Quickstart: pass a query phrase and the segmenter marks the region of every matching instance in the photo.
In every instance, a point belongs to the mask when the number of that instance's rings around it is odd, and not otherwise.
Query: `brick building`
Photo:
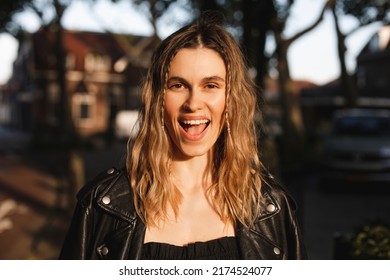
[[[105,133],[111,129],[117,112],[121,110],[137,109],[140,104],[140,83],[145,74],[151,55],[158,40],[154,37],[148,37],[128,35],[64,30],[62,34],[63,49],[65,54],[65,88],[72,122],[77,134],[83,138]],[[20,45],[17,58],[14,64],[13,74],[2,93],[4,102],[9,108],[9,126],[28,132],[51,134],[61,130],[61,91],[58,74],[56,31],[47,26],[32,34],[26,34]]]

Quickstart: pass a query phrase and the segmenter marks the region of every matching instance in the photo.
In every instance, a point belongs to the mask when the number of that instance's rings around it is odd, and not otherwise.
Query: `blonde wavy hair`
[[[182,28],[165,39],[155,51],[144,85],[142,98],[143,104],[139,117],[140,127],[137,137],[129,142],[126,164],[131,186],[134,192],[134,200],[136,211],[146,225],[155,225],[162,219],[167,218],[167,206],[170,205],[177,216],[182,194],[170,180],[170,160],[174,146],[164,130],[164,95],[170,62],[179,50],[185,48],[209,48],[219,53],[225,63],[227,75],[226,80],[226,105],[224,119],[224,126],[218,139],[213,149],[214,157],[211,165],[214,184],[209,188],[208,195],[216,210],[224,222],[240,223],[249,227],[254,221],[260,210],[261,186],[261,163],[258,156],[256,130],[254,120],[256,108],[256,87],[248,74],[248,70],[242,53],[237,43],[221,24],[209,17],[200,17],[197,21]]]

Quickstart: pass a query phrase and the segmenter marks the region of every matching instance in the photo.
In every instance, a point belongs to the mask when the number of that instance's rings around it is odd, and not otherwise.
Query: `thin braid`
[[[230,63],[226,62],[227,75],[226,80],[226,105],[225,112],[226,124],[228,135],[229,138],[231,139],[230,127],[229,116],[230,95],[230,89],[231,91],[230,84],[231,78]]]
[[[225,63],[226,71],[226,96],[225,115],[226,128],[228,133],[228,136],[232,141],[231,136],[230,127],[229,116],[230,112],[229,111],[230,104],[231,86],[231,64],[228,58],[229,57],[222,46],[218,46],[218,49],[219,53],[222,57]]]
[[[163,133],[165,133],[165,124],[164,113],[165,99],[166,91],[164,88],[163,93],[162,101],[161,112],[161,125]]]
[[[161,110],[162,128],[163,132],[165,132],[165,123],[164,112],[165,102],[165,98],[167,87],[168,77],[170,69],[170,64],[168,64],[164,75],[163,93],[162,103]],[[176,52],[174,53],[173,54],[171,60],[175,56],[177,52]]]

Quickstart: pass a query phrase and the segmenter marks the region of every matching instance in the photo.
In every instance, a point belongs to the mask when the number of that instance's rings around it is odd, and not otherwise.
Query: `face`
[[[223,60],[218,53],[211,49],[203,48],[189,49],[185,48],[180,50],[172,60],[170,64],[166,88],[164,107],[164,120],[167,131],[174,145],[174,157],[179,158],[194,157],[206,155],[212,149],[220,134],[223,124],[223,115],[225,110],[226,98],[226,68]]]

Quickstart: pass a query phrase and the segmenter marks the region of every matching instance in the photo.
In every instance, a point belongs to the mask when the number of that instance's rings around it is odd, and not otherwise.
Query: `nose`
[[[202,109],[203,105],[203,101],[202,99],[201,92],[195,89],[191,89],[189,92],[188,98],[184,104],[184,109],[186,109],[188,111],[194,112],[198,110]]]

